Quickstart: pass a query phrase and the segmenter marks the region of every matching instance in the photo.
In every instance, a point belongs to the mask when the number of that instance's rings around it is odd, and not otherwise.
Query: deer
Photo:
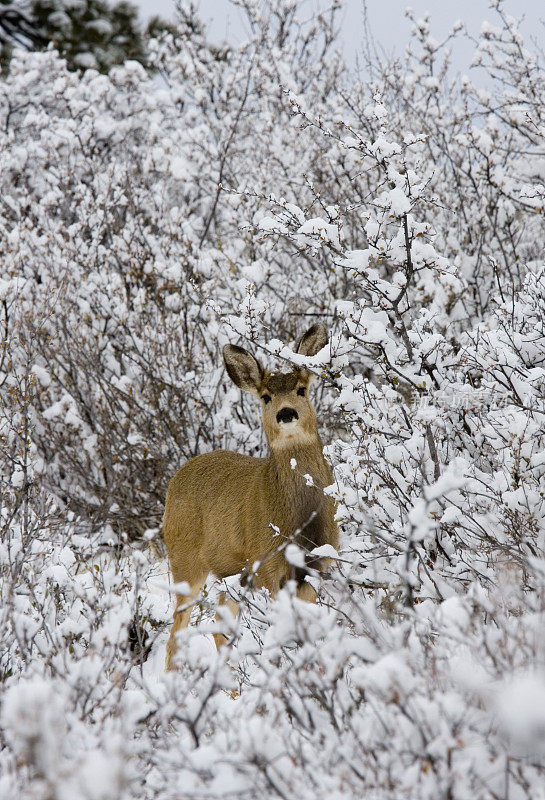
[[[166,655],[165,670],[175,669],[174,660],[177,650],[177,633],[189,625],[192,607],[210,573],[221,579],[240,574],[251,576],[251,588],[265,588],[273,598],[288,580],[295,580],[297,597],[308,602],[316,602],[316,591],[306,579],[310,571],[325,572],[330,560],[311,553],[326,544],[338,549],[338,528],[335,519],[336,503],[322,490],[333,483],[333,474],[324,456],[315,411],[309,399],[309,389],[315,375],[305,368],[294,366],[287,372],[268,372],[251,353],[237,345],[227,344],[223,349],[223,359],[227,373],[236,386],[258,399],[262,409],[262,423],[269,448],[269,455],[261,458],[221,449],[194,456],[178,470],[168,485],[162,528],[175,590],[180,583]],[[328,343],[328,334],[324,325],[318,322],[308,329],[297,342],[295,352],[304,356],[314,356]],[[291,565],[285,557],[286,542],[295,542],[305,553],[305,568]],[[214,634],[217,649],[227,640],[222,634]],[[234,614],[237,610],[236,603],[227,601]],[[219,605],[226,601],[222,594]]]

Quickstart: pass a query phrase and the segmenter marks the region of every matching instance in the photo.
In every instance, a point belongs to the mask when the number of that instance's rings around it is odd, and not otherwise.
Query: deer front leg
[[[305,581],[298,584],[297,590],[297,594],[298,598],[306,602],[312,603],[316,603],[317,595],[315,590],[310,583]]]
[[[165,671],[175,670],[177,668],[174,662],[174,658],[177,652],[177,633],[181,630],[186,628],[189,624],[194,603],[202,588],[204,581],[201,580],[197,583],[190,584],[191,591],[191,595],[177,595],[177,599],[176,608],[173,615],[173,623],[166,649]]]
[[[221,617],[218,612],[220,607],[226,604],[235,618],[238,616],[239,611],[238,604],[224,592],[221,592],[218,605],[218,611],[215,617],[216,621],[221,621]],[[214,640],[218,650],[226,643],[227,637],[222,634],[214,634]]]

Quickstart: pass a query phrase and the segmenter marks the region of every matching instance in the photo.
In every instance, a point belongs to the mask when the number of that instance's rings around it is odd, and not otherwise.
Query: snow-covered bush
[[[350,77],[335,47],[336,5],[304,24],[296,2],[241,3],[252,35],[237,48],[213,49],[192,6],[181,7],[177,31],[153,43],[151,57],[163,80],[159,88],[134,61],[102,74],[72,74],[54,52],[16,55],[3,86],[0,133],[2,273],[0,277],[0,470],[1,796],[17,798],[296,798],[532,799],[542,797],[545,768],[545,544],[544,540],[545,408],[545,279],[542,175],[544,65],[521,41],[516,22],[495,2],[498,26],[484,25],[476,52],[487,81],[452,80],[427,19],[415,20],[411,47],[404,62],[370,64],[366,83]],[[221,345],[236,340],[280,364],[294,359],[290,344],[313,317],[331,330],[330,353],[321,363],[317,407],[332,467],[342,543],[329,573],[320,579],[319,605],[301,604],[289,583],[274,600],[229,580],[242,612],[213,623],[216,587],[211,584],[195,610],[195,626],[181,633],[181,671],[162,675],[170,596],[159,531],[167,480],[187,457],[219,446],[259,455],[265,446],[256,407],[228,383],[220,362]],[[218,655],[209,637],[219,624],[229,641]]]

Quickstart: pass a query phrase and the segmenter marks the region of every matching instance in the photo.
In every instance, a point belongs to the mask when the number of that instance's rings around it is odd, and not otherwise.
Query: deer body
[[[255,458],[230,451],[220,450],[194,457],[178,471],[169,484],[163,522],[163,531],[174,582],[188,582],[192,596],[197,596],[210,572],[221,578],[244,572],[251,573],[257,563],[252,585],[267,588],[273,596],[288,578],[296,578],[299,597],[313,601],[316,593],[305,580],[306,571],[301,568],[294,569],[285,559],[282,545],[291,540],[308,552],[324,544],[339,545],[334,502],[321,491],[333,482],[333,475],[323,455],[314,411],[306,396],[312,376],[305,370],[298,369],[286,374],[267,373],[253,356],[240,348],[228,345],[223,352],[228,373],[236,384],[259,397],[263,404],[263,423],[270,447],[268,458]],[[178,603],[167,651],[167,669],[176,650],[176,632],[189,623],[191,596],[178,595]],[[298,351],[313,356],[328,340],[323,326],[315,324],[299,342]],[[306,564],[313,569],[324,569],[325,559],[307,556]]]

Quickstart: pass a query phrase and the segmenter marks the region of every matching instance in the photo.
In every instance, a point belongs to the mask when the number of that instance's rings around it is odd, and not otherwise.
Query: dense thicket
[[[251,39],[231,51],[212,48],[192,7],[182,9],[176,30],[151,44],[151,59],[161,85],[133,61],[104,74],[69,72],[56,53],[16,53],[2,90],[0,110],[0,282],[1,610],[2,737],[0,795],[15,798],[292,798],[537,799],[545,777],[544,477],[545,469],[544,65],[538,53],[528,50],[500,1],[476,44],[476,77],[451,78],[446,45],[431,37],[429,19],[414,20],[408,55],[395,62],[370,61],[365,81],[356,79],[343,65],[335,34],[336,8],[303,25],[296,3],[274,0],[264,17],[253,0],[242,0]],[[224,618],[231,642],[217,655],[205,633],[213,628],[214,586],[194,611],[200,625],[183,633],[181,672],[161,675],[170,604],[159,532],[165,485],[185,457],[219,446],[259,455],[265,446],[257,407],[228,382],[219,358],[223,344],[237,341],[273,363],[290,362],[290,343],[315,318],[332,330],[316,400],[335,480],[342,542],[333,570],[320,582],[320,605],[301,604],[288,584],[275,601],[229,582],[243,609],[240,619]]]

